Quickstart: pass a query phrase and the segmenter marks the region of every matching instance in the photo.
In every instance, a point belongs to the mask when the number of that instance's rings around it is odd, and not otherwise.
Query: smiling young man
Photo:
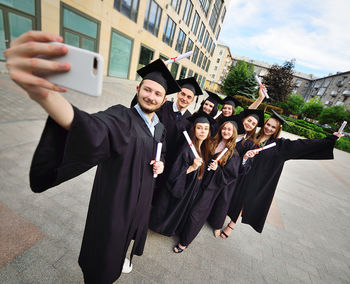
[[[160,123],[155,111],[161,107],[165,100],[165,95],[180,91],[180,88],[162,61],[157,60],[137,71],[143,80],[137,88],[137,105],[133,108],[127,108],[121,105],[116,105],[95,114],[89,114],[73,106],[59,93],[65,90],[36,75],[39,71],[51,71],[60,72],[69,70],[69,63],[59,63],[42,58],[42,54],[49,58],[66,54],[67,47],[49,44],[53,41],[63,42],[61,37],[47,33],[36,31],[30,31],[11,42],[11,47],[4,52],[10,77],[28,93],[30,97],[44,108],[49,116],[33,158],[30,171],[30,186],[34,192],[42,192],[63,182],[75,177],[97,165],[96,173],[90,201],[79,261],[86,283],[112,283],[120,276],[129,244],[134,239],[131,255],[142,255],[148,228],[148,221],[154,184],[153,173],[161,174],[163,170],[163,162],[153,162],[158,142],[164,142],[164,126]]]

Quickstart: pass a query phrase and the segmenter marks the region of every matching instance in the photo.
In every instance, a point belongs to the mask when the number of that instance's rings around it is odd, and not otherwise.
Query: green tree
[[[301,95],[297,94],[290,94],[287,99],[287,102],[283,103],[282,105],[285,111],[288,113],[295,115],[299,115],[302,113],[305,103],[304,99]]]
[[[305,103],[305,108],[304,106],[303,114],[308,118],[317,120],[322,112],[324,108],[323,104],[321,103],[319,99],[312,98],[308,101],[310,102]]]
[[[349,121],[350,115],[349,111],[348,111],[344,108],[345,107],[340,105],[338,106],[333,106],[326,108],[325,107],[319,117],[319,122],[322,124],[327,124],[336,125],[340,126],[344,120],[345,120]]]
[[[267,89],[270,96],[272,102],[284,102],[287,100],[287,96],[293,91],[294,85],[292,82],[293,78],[293,71],[295,63],[294,59],[290,61],[286,61],[282,66],[275,64],[269,69],[268,74],[264,78],[263,82]]]
[[[245,96],[249,98],[256,98],[258,93],[257,92],[257,84],[254,78],[254,65],[241,60],[239,60],[236,65],[231,67],[230,71],[227,75],[223,82],[222,90],[224,94],[233,96],[234,95],[241,95]]]

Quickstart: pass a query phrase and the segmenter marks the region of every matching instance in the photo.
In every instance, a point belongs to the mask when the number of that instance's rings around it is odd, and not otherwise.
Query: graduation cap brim
[[[231,115],[233,116],[225,117],[221,118],[219,121],[220,126],[226,122],[232,122],[232,121],[236,123],[237,127],[236,127],[238,135],[239,134],[244,134],[245,132],[245,131],[241,118],[240,119],[239,115]]]
[[[206,113],[202,111],[198,111],[186,119],[190,121],[190,122],[194,124],[197,123],[209,123],[211,125],[215,124],[216,122],[211,116]]]
[[[177,82],[181,88],[185,88],[191,90],[194,94],[196,96],[202,95],[203,93],[199,85],[194,77],[190,77],[188,78],[177,80]]]
[[[223,100],[215,93],[212,92],[208,90],[204,90],[207,92],[208,96],[206,99],[207,100],[208,100],[216,104],[223,104]]]
[[[258,119],[258,123],[257,127],[263,127],[264,123],[264,111],[255,109],[245,109],[243,112],[243,118],[245,118],[249,116],[257,117]]]
[[[137,69],[137,73],[145,80],[148,79],[156,82],[160,84],[165,90],[167,95],[181,91],[181,88],[173,77],[168,69],[161,59],[158,59],[145,66],[138,70]]]
[[[275,111],[271,109],[272,113],[272,116],[271,114],[270,118],[274,118],[278,120],[281,124],[282,126],[285,122],[288,126],[290,124],[280,115]]]
[[[228,96],[224,98],[222,104],[225,105],[225,104],[234,106],[235,107],[243,105],[235,98],[231,96]]]

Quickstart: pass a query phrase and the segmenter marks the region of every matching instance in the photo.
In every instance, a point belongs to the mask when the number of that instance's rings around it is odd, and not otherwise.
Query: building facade
[[[169,67],[173,75],[176,79],[194,76],[202,87],[204,85],[217,43],[229,1],[217,0],[106,0],[102,1],[92,0],[32,0],[20,1],[0,0],[0,60],[4,61],[3,50],[7,48],[12,40],[28,30],[33,29],[41,30],[63,35],[65,43],[100,53],[105,59],[104,75],[133,80],[138,79],[136,70],[158,58],[166,60],[192,50],[194,54],[189,58],[173,63]]]
[[[211,91],[216,92],[220,92],[223,84],[223,81],[229,72],[232,65],[232,58],[229,47],[221,44],[218,44],[214,52],[211,64],[208,71],[208,77],[205,83],[205,88]]]

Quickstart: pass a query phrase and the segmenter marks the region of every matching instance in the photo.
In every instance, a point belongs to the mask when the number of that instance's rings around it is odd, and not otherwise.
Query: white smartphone
[[[55,84],[92,96],[100,96],[102,92],[103,78],[103,68],[104,62],[103,58],[100,54],[65,44],[64,45],[68,47],[68,52],[63,56],[50,59],[52,60],[62,62],[68,62],[71,67],[68,72],[46,75],[45,78]],[[54,42],[51,44],[64,44],[62,43]]]

